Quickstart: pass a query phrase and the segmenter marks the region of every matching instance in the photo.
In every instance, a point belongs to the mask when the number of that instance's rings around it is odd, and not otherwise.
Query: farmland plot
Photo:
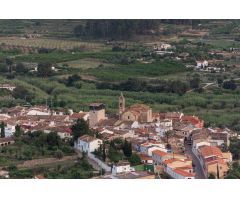
[[[24,47],[37,48],[41,48],[56,49],[69,50],[75,48],[83,48],[89,50],[97,51],[100,50],[105,47],[104,44],[96,42],[84,42],[80,41],[64,40],[55,39],[41,38],[34,38],[14,37],[0,37],[0,44],[10,45],[17,47]]]

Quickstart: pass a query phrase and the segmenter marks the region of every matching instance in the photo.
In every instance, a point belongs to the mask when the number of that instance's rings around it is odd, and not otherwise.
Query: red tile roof
[[[158,156],[162,157],[166,155],[167,155],[167,153],[159,150],[156,150],[152,151],[152,154],[158,155]]]
[[[221,150],[217,147],[211,146],[204,146],[200,148],[201,155],[205,158],[206,157],[216,156],[217,157],[223,157]]]
[[[194,174],[192,173],[187,172],[181,169],[177,169],[173,170],[174,172],[182,176],[187,177],[194,177]]]

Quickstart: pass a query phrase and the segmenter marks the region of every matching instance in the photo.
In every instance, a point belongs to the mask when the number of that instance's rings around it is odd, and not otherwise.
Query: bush
[[[54,154],[55,157],[59,159],[63,158],[64,155],[62,151],[61,150],[57,150]]]

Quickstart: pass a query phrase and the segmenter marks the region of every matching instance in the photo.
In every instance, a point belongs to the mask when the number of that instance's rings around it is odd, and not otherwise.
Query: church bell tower
[[[121,95],[119,97],[119,115],[121,115],[125,110],[125,99],[121,91]]]

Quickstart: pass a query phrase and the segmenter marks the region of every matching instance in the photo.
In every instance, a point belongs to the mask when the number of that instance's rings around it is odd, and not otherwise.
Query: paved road
[[[187,145],[186,143],[185,148],[186,155],[187,153],[192,159],[193,163],[195,166],[195,174],[196,172],[195,178],[198,179],[206,179],[206,177],[204,173],[201,165],[200,162],[193,152],[192,153],[191,145]]]

